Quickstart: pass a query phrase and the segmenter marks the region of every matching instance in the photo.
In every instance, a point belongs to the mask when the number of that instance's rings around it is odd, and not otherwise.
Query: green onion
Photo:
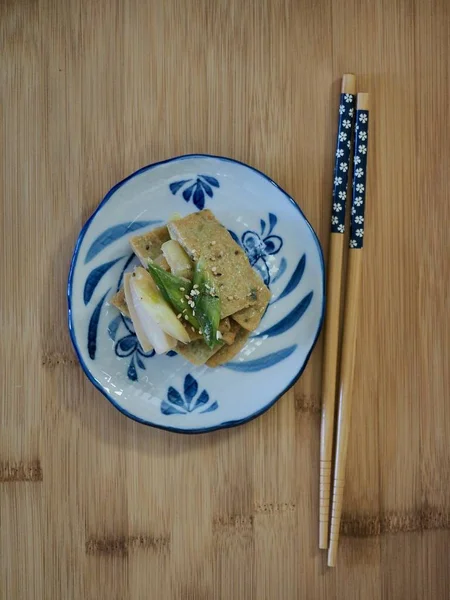
[[[196,330],[200,329],[199,321],[193,313],[193,309],[189,304],[193,299],[190,295],[192,284],[188,281],[165,271],[160,267],[150,261],[148,264],[148,270],[166,300],[174,307],[178,314],[182,314],[184,320],[187,320]]]
[[[221,310],[220,307],[220,299],[217,294],[214,279],[211,273],[207,268],[204,259],[200,259],[197,263],[195,268],[193,284],[195,289],[200,293],[196,296],[196,315],[201,327],[202,334],[206,343],[210,348],[214,348],[220,341],[217,338],[217,332],[219,327]]]

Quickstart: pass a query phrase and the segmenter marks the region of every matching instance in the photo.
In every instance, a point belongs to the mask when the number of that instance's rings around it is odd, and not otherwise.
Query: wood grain
[[[1,268],[0,424],[0,599],[182,599],[412,598],[450,598],[448,551],[450,540],[450,369],[449,286],[450,154],[447,131],[450,118],[450,6],[447,0],[316,0],[215,0],[3,0],[0,4]],[[318,551],[319,451],[322,344],[321,340],[298,384],[263,417],[241,428],[203,436],[185,437],[153,430],[124,419],[88,382],[76,363],[67,332],[65,289],[70,256],[80,227],[113,183],[145,164],[186,152],[207,152],[235,157],[267,172],[295,197],[319,234],[327,256],[336,112],[340,81],[343,72],[355,72],[360,88],[371,94],[371,146],[369,155],[367,221],[354,387],[358,402],[353,404],[338,569],[327,570],[325,554]]]

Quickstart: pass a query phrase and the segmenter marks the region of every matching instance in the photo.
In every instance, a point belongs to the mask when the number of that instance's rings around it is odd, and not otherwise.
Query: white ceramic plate
[[[278,186],[264,174],[244,164],[225,158],[203,155],[191,155],[176,158],[143,168],[115,186],[106,196],[81,231],[73,254],[68,283],[69,327],[72,341],[81,364],[90,381],[125,415],[140,422],[172,431],[189,433],[202,432],[241,424],[263,413],[294,383],[304,370],[321,328],[324,310],[324,263],[319,241],[311,226],[295,202]],[[246,251],[253,267],[259,271],[272,291],[273,299],[257,331],[252,335],[244,349],[232,362],[220,368],[195,367],[177,354],[159,356],[144,353],[138,343],[130,322],[122,317],[108,301],[121,285],[124,272],[135,264],[128,238],[164,223],[176,212],[185,215],[205,207],[211,209]]]

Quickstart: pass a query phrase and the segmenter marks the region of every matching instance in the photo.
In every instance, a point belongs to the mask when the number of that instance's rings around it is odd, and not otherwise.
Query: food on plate
[[[187,345],[179,345],[177,348],[177,352],[183,356],[193,364],[199,366],[204,364],[224,345],[222,341],[218,342],[217,347],[211,349],[203,340],[196,340]]]
[[[173,349],[195,365],[205,364],[213,368],[232,360],[244,347],[251,332],[257,328],[270,300],[271,294],[259,275],[253,270],[245,253],[210,210],[204,210],[184,217],[176,216],[166,226],[158,227],[142,235],[133,236],[129,242],[142,265],[124,275],[124,286],[113,296],[111,303],[125,316],[131,319],[138,339],[143,349],[148,351],[154,348],[156,353],[161,354]]]
[[[144,351],[148,352],[152,350],[153,346],[142,324],[141,323],[134,305],[130,284],[130,281],[132,276],[129,272],[124,275],[124,288],[123,286],[124,293],[125,305],[128,312],[128,316],[133,320],[136,335],[141,346]]]
[[[132,300],[138,317],[146,332],[149,338],[152,339],[152,332],[161,330],[168,335],[183,343],[189,343],[189,336],[181,321],[177,317],[172,307],[164,297],[161,290],[155,282],[153,278],[146,270],[141,267],[137,267],[130,278],[130,287]],[[130,310],[131,317],[133,321],[133,314]],[[155,350],[159,353],[155,345]]]
[[[221,348],[206,361],[207,366],[212,367],[217,367],[230,361],[242,350],[245,345],[250,334],[250,332],[237,326],[238,329],[236,334],[235,341],[230,345],[226,345]]]
[[[114,306],[126,317],[130,318],[130,313],[127,304],[125,296],[125,291],[123,286],[115,295],[111,298],[110,303]]]
[[[171,272],[175,275],[189,279],[192,279],[193,273],[193,264],[189,257],[177,241],[173,240],[170,240],[161,245],[162,252]]]
[[[171,237],[178,241],[195,263],[202,258],[208,266],[216,282],[217,292],[221,302],[221,318],[232,315],[239,311],[257,303],[260,295],[270,297],[270,293],[259,276],[252,268],[244,251],[233,239],[227,230],[215,217],[211,211],[206,209],[189,215],[181,219],[168,223],[168,230]]]
[[[146,268],[149,259],[155,260],[162,254],[161,250],[162,244],[170,240],[170,236],[166,226],[162,226],[154,229],[143,235],[133,236],[130,240],[130,244],[134,252],[140,261],[144,268]]]

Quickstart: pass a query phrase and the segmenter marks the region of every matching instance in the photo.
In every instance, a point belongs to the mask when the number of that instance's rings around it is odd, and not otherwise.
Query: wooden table
[[[445,599],[450,597],[450,268],[450,127],[450,5],[448,0],[315,0],[3,0],[0,6],[1,188],[2,210],[1,262],[0,597],[4,599],[286,600],[307,599]],[[175,155],[200,152],[231,156],[265,171],[295,197],[311,221],[327,251],[339,76],[348,71],[357,73],[359,88],[372,94],[371,137],[363,293],[357,355],[354,408],[348,461],[345,511],[338,567],[331,571],[318,547],[318,474],[322,343],[318,344],[300,382],[264,416],[240,428],[192,437],[166,433],[131,422],[116,411],[87,381],[75,359],[67,331],[65,290],[69,263],[78,231],[110,186],[143,165]]]

